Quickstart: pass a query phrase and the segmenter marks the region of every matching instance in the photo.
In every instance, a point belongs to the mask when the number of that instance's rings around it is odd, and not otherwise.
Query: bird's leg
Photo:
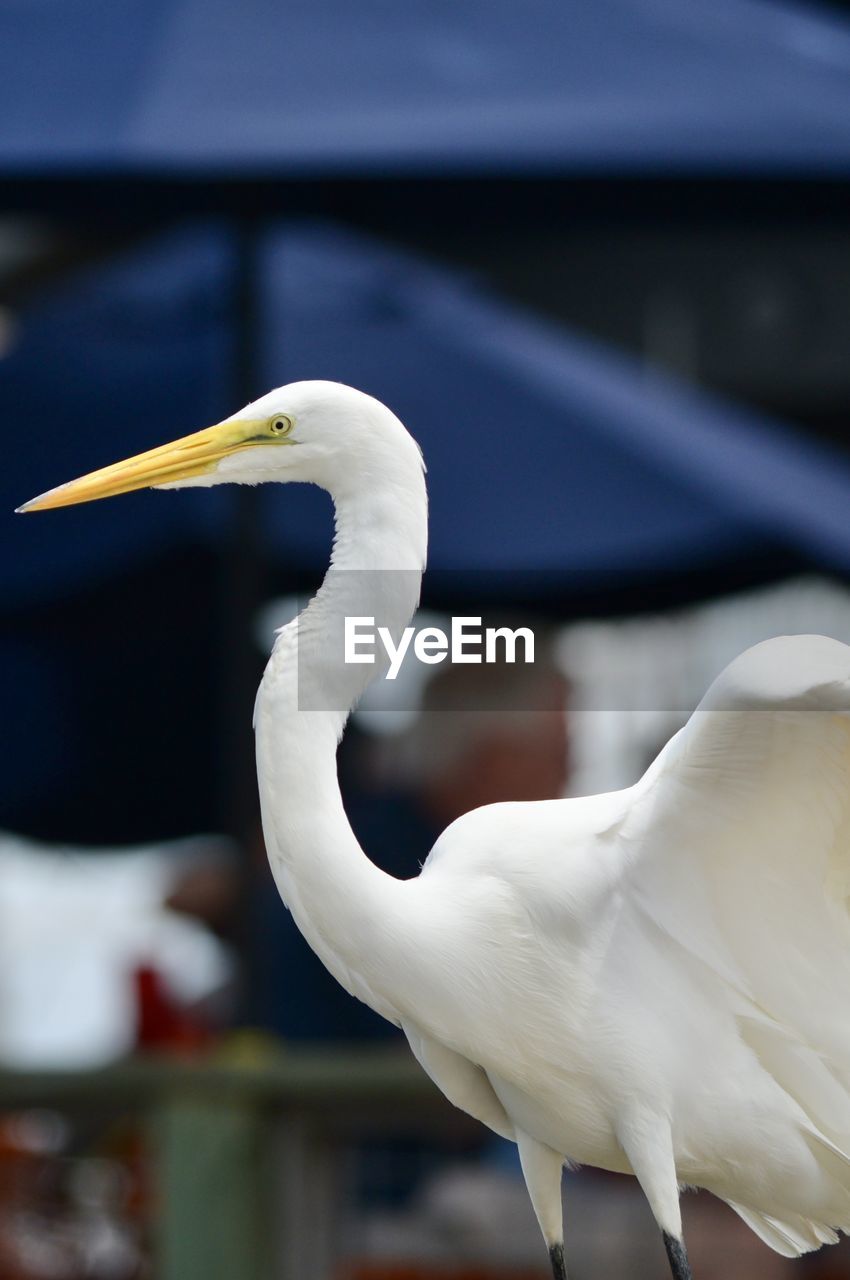
[[[549,1252],[553,1275],[553,1280],[568,1280],[568,1276],[566,1268],[563,1243],[559,1243],[551,1246]]]
[[[671,1269],[673,1280],[692,1280],[692,1273],[683,1241],[672,1236],[665,1231],[663,1237],[666,1250]]]
[[[568,1280],[564,1257],[561,1186],[564,1158],[552,1149],[516,1128],[516,1137],[522,1169],[527,1189],[539,1224],[548,1247],[554,1280]]]
[[[662,1231],[666,1250],[674,1280],[692,1280],[691,1271],[682,1237],[682,1227],[678,1185],[669,1120],[644,1111],[634,1110],[622,1117],[617,1129],[618,1140],[643,1190],[655,1218]]]

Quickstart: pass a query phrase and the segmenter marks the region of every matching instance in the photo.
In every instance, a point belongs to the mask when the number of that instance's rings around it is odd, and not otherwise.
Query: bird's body
[[[479,1098],[489,1084],[512,1126],[576,1162],[622,1172],[634,1171],[623,1146],[628,1134],[667,1130],[678,1182],[702,1186],[753,1215],[775,1217],[778,1227],[753,1222],[763,1235],[793,1252],[822,1243],[830,1226],[849,1223],[850,1162],[833,1149],[847,1134],[827,1125],[822,1107],[836,1086],[801,1025],[763,1009],[724,939],[707,947],[690,931],[704,922],[708,886],[700,875],[688,880],[686,900],[659,912],[641,884],[641,860],[652,853],[635,813],[642,799],[639,786],[633,793],[535,805],[499,805],[462,820],[447,832],[419,880],[441,906],[443,955],[450,950],[435,1019],[416,1028],[485,1069]],[[780,944],[770,958],[783,983],[793,981],[793,958]],[[820,1116],[800,1103],[801,1087],[822,1104]],[[841,976],[826,970],[837,994],[834,1008],[841,1008]],[[450,1070],[436,1082],[451,1092]],[[800,1049],[814,1060],[800,1063]]]
[[[487,806],[458,819],[440,837],[417,879],[396,881],[368,862],[346,819],[336,777],[336,747],[348,715],[376,668],[341,663],[341,618],[367,615],[397,636],[416,607],[427,542],[425,488],[418,450],[388,409],[347,388],[305,382],[271,393],[213,432],[288,417],[296,450],[261,449],[262,466],[231,451],[213,472],[201,472],[191,449],[193,483],[274,478],[314,480],[332,492],[338,524],[330,573],[313,603],[278,635],[258,696],[255,714],[259,782],[268,855],[280,892],[312,947],[347,990],[402,1027],[418,1060],[452,1102],[519,1145],[524,1174],[558,1275],[563,1275],[560,1182],[564,1159],[637,1175],[666,1238],[675,1276],[687,1276],[677,1192],[681,1182],[703,1186],[729,1202],[770,1245],[790,1256],[819,1246],[850,1221],[850,648],[822,637],[778,638],[745,653],[718,678],[692,718],[634,788],[585,799]],[[89,497],[86,478],[41,505]]]

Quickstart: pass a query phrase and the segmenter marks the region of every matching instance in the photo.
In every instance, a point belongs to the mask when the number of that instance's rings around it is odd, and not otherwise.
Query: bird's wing
[[[672,940],[724,979],[748,1011],[745,1021],[758,1056],[783,1058],[783,1075],[796,1072],[795,1056],[828,1063],[841,1080],[844,1099],[850,1070],[850,647],[822,636],[796,636],[769,640],[740,655],[717,679],[684,729],[670,742],[632,793],[632,802],[622,827],[627,861],[624,886],[639,909]],[[803,1078],[814,1079],[803,1062],[798,1062]]]

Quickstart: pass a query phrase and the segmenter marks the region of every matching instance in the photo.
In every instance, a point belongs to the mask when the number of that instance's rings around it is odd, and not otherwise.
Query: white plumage
[[[400,883],[377,869],[360,850],[342,809],[334,753],[348,713],[376,668],[341,664],[341,618],[370,615],[397,635],[416,607],[426,544],[426,496],[419,452],[390,410],[358,392],[330,383],[300,383],[278,389],[191,443],[219,432],[220,454],[199,474],[197,451],[178,441],[163,478],[162,451],[74,482],[29,506],[57,505],[145,484],[306,479],[325,486],[335,500],[337,524],[331,571],[308,610],[279,634],[256,701],[258,772],[268,853],[280,891],[313,948],[344,987],[403,1028],[421,1065],[453,1103],[518,1144],[529,1191],[558,1275],[563,1275],[560,1184],[563,1159],[636,1174],[665,1236],[674,1276],[689,1275],[681,1239],[678,1184],[702,1185],[728,1202],[770,1246],[790,1256],[818,1247],[850,1222],[850,648],[820,636],[785,637],[760,644],[733,661],[641,780],[625,791],[583,799],[489,806],[461,817],[442,834],[418,878]],[[283,414],[291,425],[284,449],[262,432]],[[188,480],[173,466],[181,451],[192,462]]]

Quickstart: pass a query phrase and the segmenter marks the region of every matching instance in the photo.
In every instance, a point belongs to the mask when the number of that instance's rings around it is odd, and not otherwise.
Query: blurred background
[[[414,1064],[397,1032],[337,988],[301,940],[266,874],[255,793],[250,709],[272,635],[322,578],[332,533],[330,502],[315,490],[150,492],[25,520],[10,514],[24,500],[73,476],[217,421],[270,386],[312,376],[350,382],[386,401],[421,443],[429,469],[431,552],[422,609],[534,626],[539,646],[535,670],[449,668],[367,698],[345,736],[339,768],[350,819],[370,856],[398,876],[413,875],[446,822],[482,802],[590,793],[633,782],[733,654],[769,634],[818,630],[850,642],[850,17],[845,6],[751,0],[411,0],[250,0],[0,0],[0,518],[4,552],[0,566],[0,1280],[481,1280],[529,1280],[549,1272],[512,1149],[448,1107]],[[668,1267],[647,1207],[629,1180],[587,1171],[564,1179],[571,1276],[664,1277]],[[792,1265],[769,1252],[722,1204],[691,1194],[684,1209],[690,1253],[700,1279],[850,1276],[844,1245]]]

